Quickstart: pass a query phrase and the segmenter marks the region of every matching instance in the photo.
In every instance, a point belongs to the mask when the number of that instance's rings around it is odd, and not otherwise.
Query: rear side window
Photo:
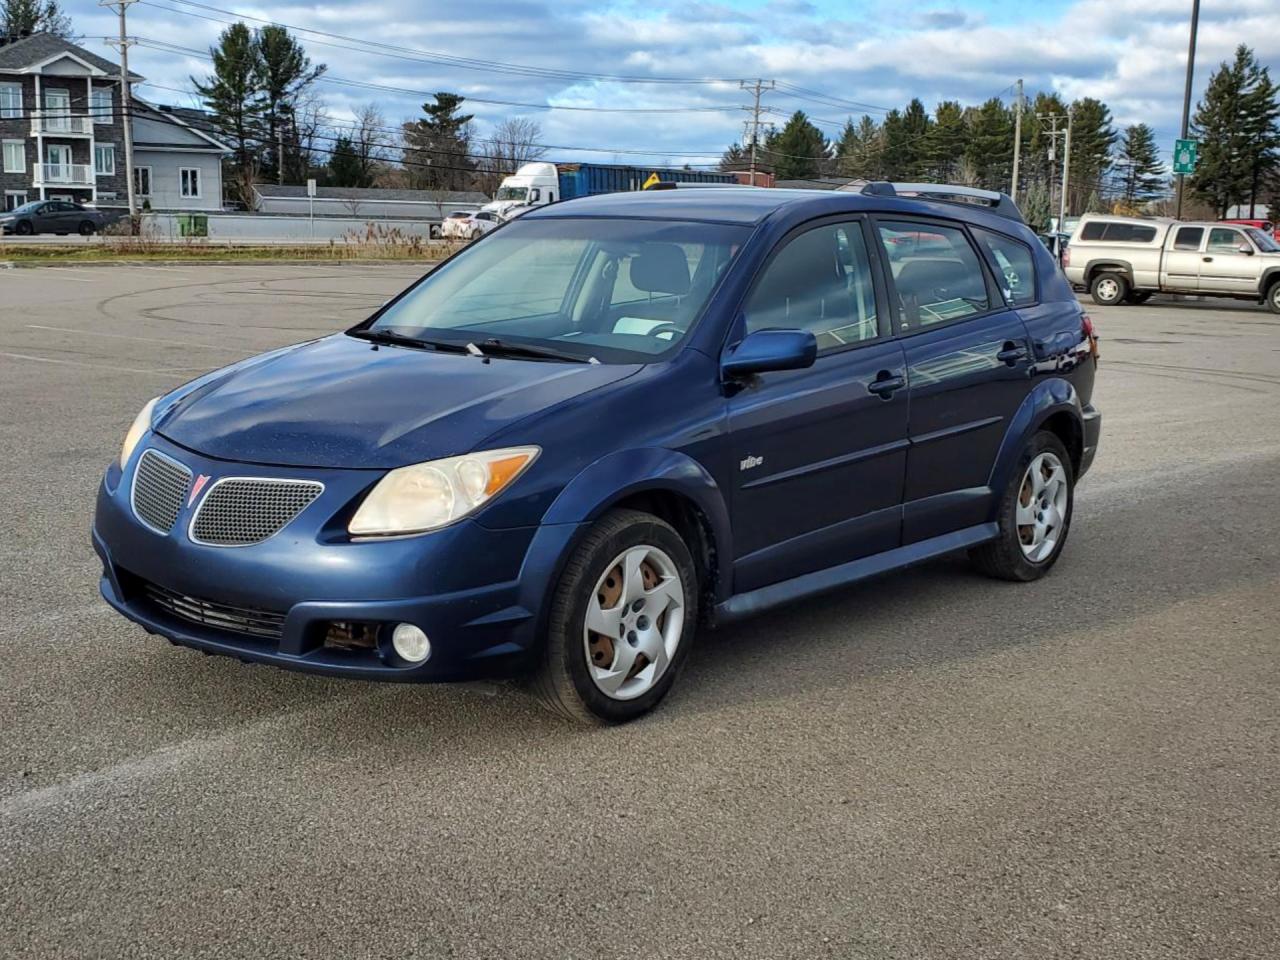
[[[986,247],[998,268],[998,277],[1011,305],[1025,305],[1037,302],[1037,286],[1031,250],[1019,241],[999,234],[975,228],[974,232],[982,245]]]
[[[890,266],[901,311],[903,330],[908,331],[948,322],[991,310],[985,278],[978,256],[961,229],[945,226],[904,222],[879,222],[879,232]]]
[[[1195,227],[1183,227],[1178,229],[1175,239],[1174,248],[1180,250],[1198,250],[1204,233],[1203,228]]]
[[[1092,241],[1146,243],[1155,239],[1157,231],[1154,226],[1121,222],[1091,221],[1082,227],[1080,239],[1084,241]]]
[[[860,223],[852,222],[816,227],[792,239],[769,263],[749,299],[745,312],[747,332],[763,329],[802,329],[814,332],[820,351],[832,351],[851,344],[875,339],[878,335],[877,309],[869,257]]]

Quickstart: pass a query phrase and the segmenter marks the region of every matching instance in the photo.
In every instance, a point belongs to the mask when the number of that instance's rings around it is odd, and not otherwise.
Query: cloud
[[[481,133],[508,115],[527,115],[539,121],[549,144],[600,148],[597,153],[551,152],[566,159],[626,159],[623,150],[656,150],[653,158],[704,163],[741,135],[748,100],[735,79],[774,78],[788,83],[763,98],[775,121],[801,107],[833,134],[847,116],[901,105],[915,95],[931,106],[943,98],[976,104],[996,94],[1010,97],[1014,80],[1023,77],[1028,91],[1057,90],[1068,98],[1091,96],[1107,101],[1119,125],[1145,121],[1169,144],[1179,125],[1189,6],[1184,0],[1067,0],[1021,7],[1011,16],[982,13],[981,3],[940,6],[903,18],[901,4],[869,0],[856,6],[821,0],[501,0],[469,5],[450,0],[328,0],[317,5],[259,0],[206,0],[212,6],[329,32],[339,37],[302,34],[313,61],[328,63],[330,80],[317,86],[334,117],[349,117],[362,103],[377,102],[392,123],[415,115],[430,92],[449,89],[468,96]],[[1244,41],[1280,75],[1280,30],[1276,27],[1275,0],[1235,0],[1202,8],[1196,87],[1197,99],[1213,69]],[[157,0],[129,8],[131,35],[204,51],[215,41],[223,14]],[[131,64],[155,85],[138,91],[155,102],[191,103],[189,76],[209,73],[208,60],[142,46],[131,50]],[[91,0],[64,2],[87,47],[110,56],[100,39],[115,32],[115,18]],[[479,99],[561,106],[680,110],[672,113],[599,113],[480,103]],[[652,78],[703,78],[704,84],[626,83],[565,73]],[[338,82],[342,79],[399,88],[397,94]],[[437,55],[346,42],[341,35]],[[795,86],[824,93],[825,104],[795,91]],[[508,69],[503,63],[530,66],[533,72]]]

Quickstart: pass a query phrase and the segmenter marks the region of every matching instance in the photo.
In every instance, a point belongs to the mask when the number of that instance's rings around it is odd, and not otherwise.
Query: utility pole
[[[1043,113],[1045,114],[1037,114],[1037,119],[1043,122],[1048,121],[1051,125],[1051,129],[1048,135],[1049,139],[1048,154],[1050,183],[1049,188],[1050,212],[1053,208],[1054,192],[1055,183],[1056,149],[1058,137],[1063,135],[1063,131],[1058,131],[1058,123],[1067,117],[1057,114]],[[1060,232],[1060,226],[1056,232]]]
[[[1060,233],[1064,232],[1064,222],[1066,218],[1068,206],[1069,169],[1071,146],[1071,136],[1074,110],[1073,106],[1068,108],[1062,174],[1061,194],[1057,230]]]
[[[1015,111],[1015,136],[1013,148],[1013,159],[1010,198],[1016,203],[1019,183],[1020,151],[1023,104],[1023,80],[1019,78],[1016,85],[1017,89]]]
[[[754,82],[740,81],[740,89],[752,91],[754,99],[753,107],[746,108],[752,115],[751,126],[752,130],[750,144],[750,177],[752,186],[756,186],[757,163],[761,107],[761,93],[766,90],[773,90],[775,86],[775,81],[771,80],[767,82],[757,78]]]
[[[125,159],[126,184],[131,234],[137,231],[138,219],[134,175],[130,77],[128,62],[128,49],[135,41],[127,36],[126,14],[127,8],[139,0],[99,0],[99,6],[115,9],[118,13],[119,27],[118,40],[106,40],[108,44],[119,48],[121,61],[121,89],[122,125]]]
[[[1190,28],[1190,34],[1184,92],[1184,100],[1181,125],[1181,139],[1186,140],[1189,136],[1189,126],[1195,55],[1197,40],[1199,10],[1200,4],[1199,0],[1193,0]],[[1185,174],[1178,174],[1176,186],[1176,219],[1182,219]]]

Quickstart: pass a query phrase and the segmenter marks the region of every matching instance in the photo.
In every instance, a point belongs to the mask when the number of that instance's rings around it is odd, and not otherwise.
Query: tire
[[[34,234],[34,230],[32,224],[28,221],[20,221],[15,228],[15,233],[19,235],[29,236]]]
[[[1020,582],[1035,581],[1050,570],[1060,555],[1068,537],[1074,504],[1075,477],[1070,456],[1060,439],[1050,431],[1040,431],[1033,436],[1019,457],[1017,465],[1001,499],[998,516],[999,532],[997,538],[970,551],[970,558],[980,571],[995,578]],[[1033,493],[1032,464],[1044,479],[1044,467],[1060,469],[1060,487],[1045,486],[1043,499],[1037,504],[1038,493]],[[1061,522],[1047,527],[1043,539],[1037,540],[1043,521],[1052,519],[1055,513]],[[1022,517],[1033,520],[1031,524],[1019,524],[1019,509],[1032,511]],[[1053,505],[1054,513],[1039,507],[1046,501]],[[1022,503],[1030,495],[1029,507]]]
[[[1268,290],[1266,301],[1268,307],[1273,313],[1280,314],[1280,278],[1277,278],[1271,285]]]
[[[617,724],[636,719],[655,707],[669,691],[691,647],[698,619],[698,579],[689,549],[673,527],[651,514],[632,510],[614,510],[597,521],[574,550],[552,594],[547,634],[529,687],[534,696],[555,713],[576,721],[595,724]],[[610,623],[609,635],[587,630],[589,612],[597,623]],[[652,620],[646,615],[660,602],[664,608]],[[645,657],[646,651],[657,651],[654,661]],[[618,578],[616,571],[625,565],[629,568]]]
[[[91,236],[96,232],[96,228],[92,221],[84,221],[79,224],[78,231],[81,236]]]
[[[1132,305],[1141,305],[1146,303],[1154,295],[1152,291],[1131,290],[1126,297],[1125,302]]]
[[[1090,285],[1091,296],[1095,303],[1106,306],[1118,305],[1124,301],[1129,291],[1129,284],[1127,280],[1122,274],[1110,272],[1104,272],[1096,275]]]

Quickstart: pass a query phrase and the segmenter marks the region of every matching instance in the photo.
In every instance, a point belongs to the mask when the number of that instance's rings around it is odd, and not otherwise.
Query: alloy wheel
[[[1106,278],[1098,282],[1096,290],[1099,296],[1103,299],[1109,301],[1116,299],[1119,294],[1119,286],[1116,280],[1110,278]]]
[[[588,604],[583,631],[588,670],[595,686],[608,697],[619,700],[631,700],[651,690],[666,672],[682,638],[685,618],[685,594],[677,566],[665,552],[654,546],[642,545],[629,548],[611,562],[597,583]]]
[[[1065,532],[1068,510],[1068,489],[1066,469],[1055,453],[1043,452],[1036,456],[1028,467],[1019,491],[1016,510],[1016,522],[1020,544],[1025,558],[1034,563],[1039,563],[1050,557]]]

